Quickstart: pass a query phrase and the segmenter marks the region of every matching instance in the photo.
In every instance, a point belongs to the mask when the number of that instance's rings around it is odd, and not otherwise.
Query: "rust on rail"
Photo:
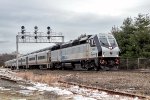
[[[112,90],[106,89],[95,87],[84,85],[76,83],[71,82],[59,81],[57,82],[62,83],[70,85],[78,86],[83,88],[92,89],[100,91],[104,91],[110,94],[115,94],[125,96],[131,97],[135,98],[133,97],[138,97],[140,99],[150,99],[149,97],[140,95],[134,94],[123,92],[116,91]]]

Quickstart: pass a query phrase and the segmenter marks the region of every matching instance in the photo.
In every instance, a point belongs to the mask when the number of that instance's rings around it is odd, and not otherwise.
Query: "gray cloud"
[[[122,15],[119,15],[115,16],[99,14],[94,12],[79,12],[72,10],[71,6],[74,7],[82,6],[78,0],[65,0],[61,1],[51,0],[11,0],[1,0],[0,3],[0,41],[9,41],[9,42],[0,44],[0,52],[12,52],[16,50],[15,44],[16,40],[15,39],[16,34],[20,31],[20,26],[25,25],[28,32],[33,32],[33,28],[35,25],[39,26],[40,31],[45,32],[46,32],[46,28],[47,26],[51,26],[52,30],[57,32],[61,32],[65,35],[65,39],[66,41],[72,39],[79,36],[81,34],[87,33],[88,34],[93,34],[110,32],[112,26],[117,25],[115,26],[120,26],[122,23],[123,19],[129,16],[137,16],[138,13],[148,13],[149,11],[150,5],[150,1],[147,0],[141,1],[137,3],[135,1],[135,6],[131,8],[123,9],[122,11]],[[34,47],[27,44],[28,45],[21,45],[20,43],[20,51],[23,53],[29,52],[31,51],[49,46],[49,44],[38,44],[38,45]],[[91,1],[86,2],[86,0],[81,1],[86,3],[93,2]],[[98,0],[94,0],[94,2],[97,1],[98,3]],[[116,5],[113,6],[117,6],[117,3]],[[107,4],[106,7],[108,7]]]

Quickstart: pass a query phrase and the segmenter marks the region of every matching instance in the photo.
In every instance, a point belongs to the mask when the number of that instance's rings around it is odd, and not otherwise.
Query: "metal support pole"
[[[16,37],[16,69],[18,70],[19,69],[18,64],[18,34]]]

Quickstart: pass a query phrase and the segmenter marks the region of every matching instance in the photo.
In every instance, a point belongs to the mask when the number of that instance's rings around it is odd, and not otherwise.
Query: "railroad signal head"
[[[35,32],[33,33],[37,34],[38,28],[36,25],[34,28]]]
[[[24,34],[25,32],[25,27],[23,26],[21,26],[21,34]]]
[[[51,29],[48,25],[47,29],[47,31],[48,29],[47,34],[50,34],[50,29]]]
[[[50,39],[50,36],[47,36],[47,39]]]

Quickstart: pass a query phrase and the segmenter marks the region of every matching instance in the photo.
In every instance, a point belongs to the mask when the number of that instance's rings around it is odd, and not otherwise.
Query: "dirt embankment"
[[[38,82],[46,83],[52,85],[52,83],[56,82],[59,80],[61,80],[69,82],[73,82],[90,86],[98,87],[103,88],[126,92],[130,93],[134,93],[142,95],[150,96],[150,73],[141,72],[129,71],[97,71],[99,72],[91,71],[62,71],[58,70],[54,71],[46,70],[30,70],[24,71],[22,70],[18,72],[18,76],[20,76],[24,78],[24,79],[31,80]]]

